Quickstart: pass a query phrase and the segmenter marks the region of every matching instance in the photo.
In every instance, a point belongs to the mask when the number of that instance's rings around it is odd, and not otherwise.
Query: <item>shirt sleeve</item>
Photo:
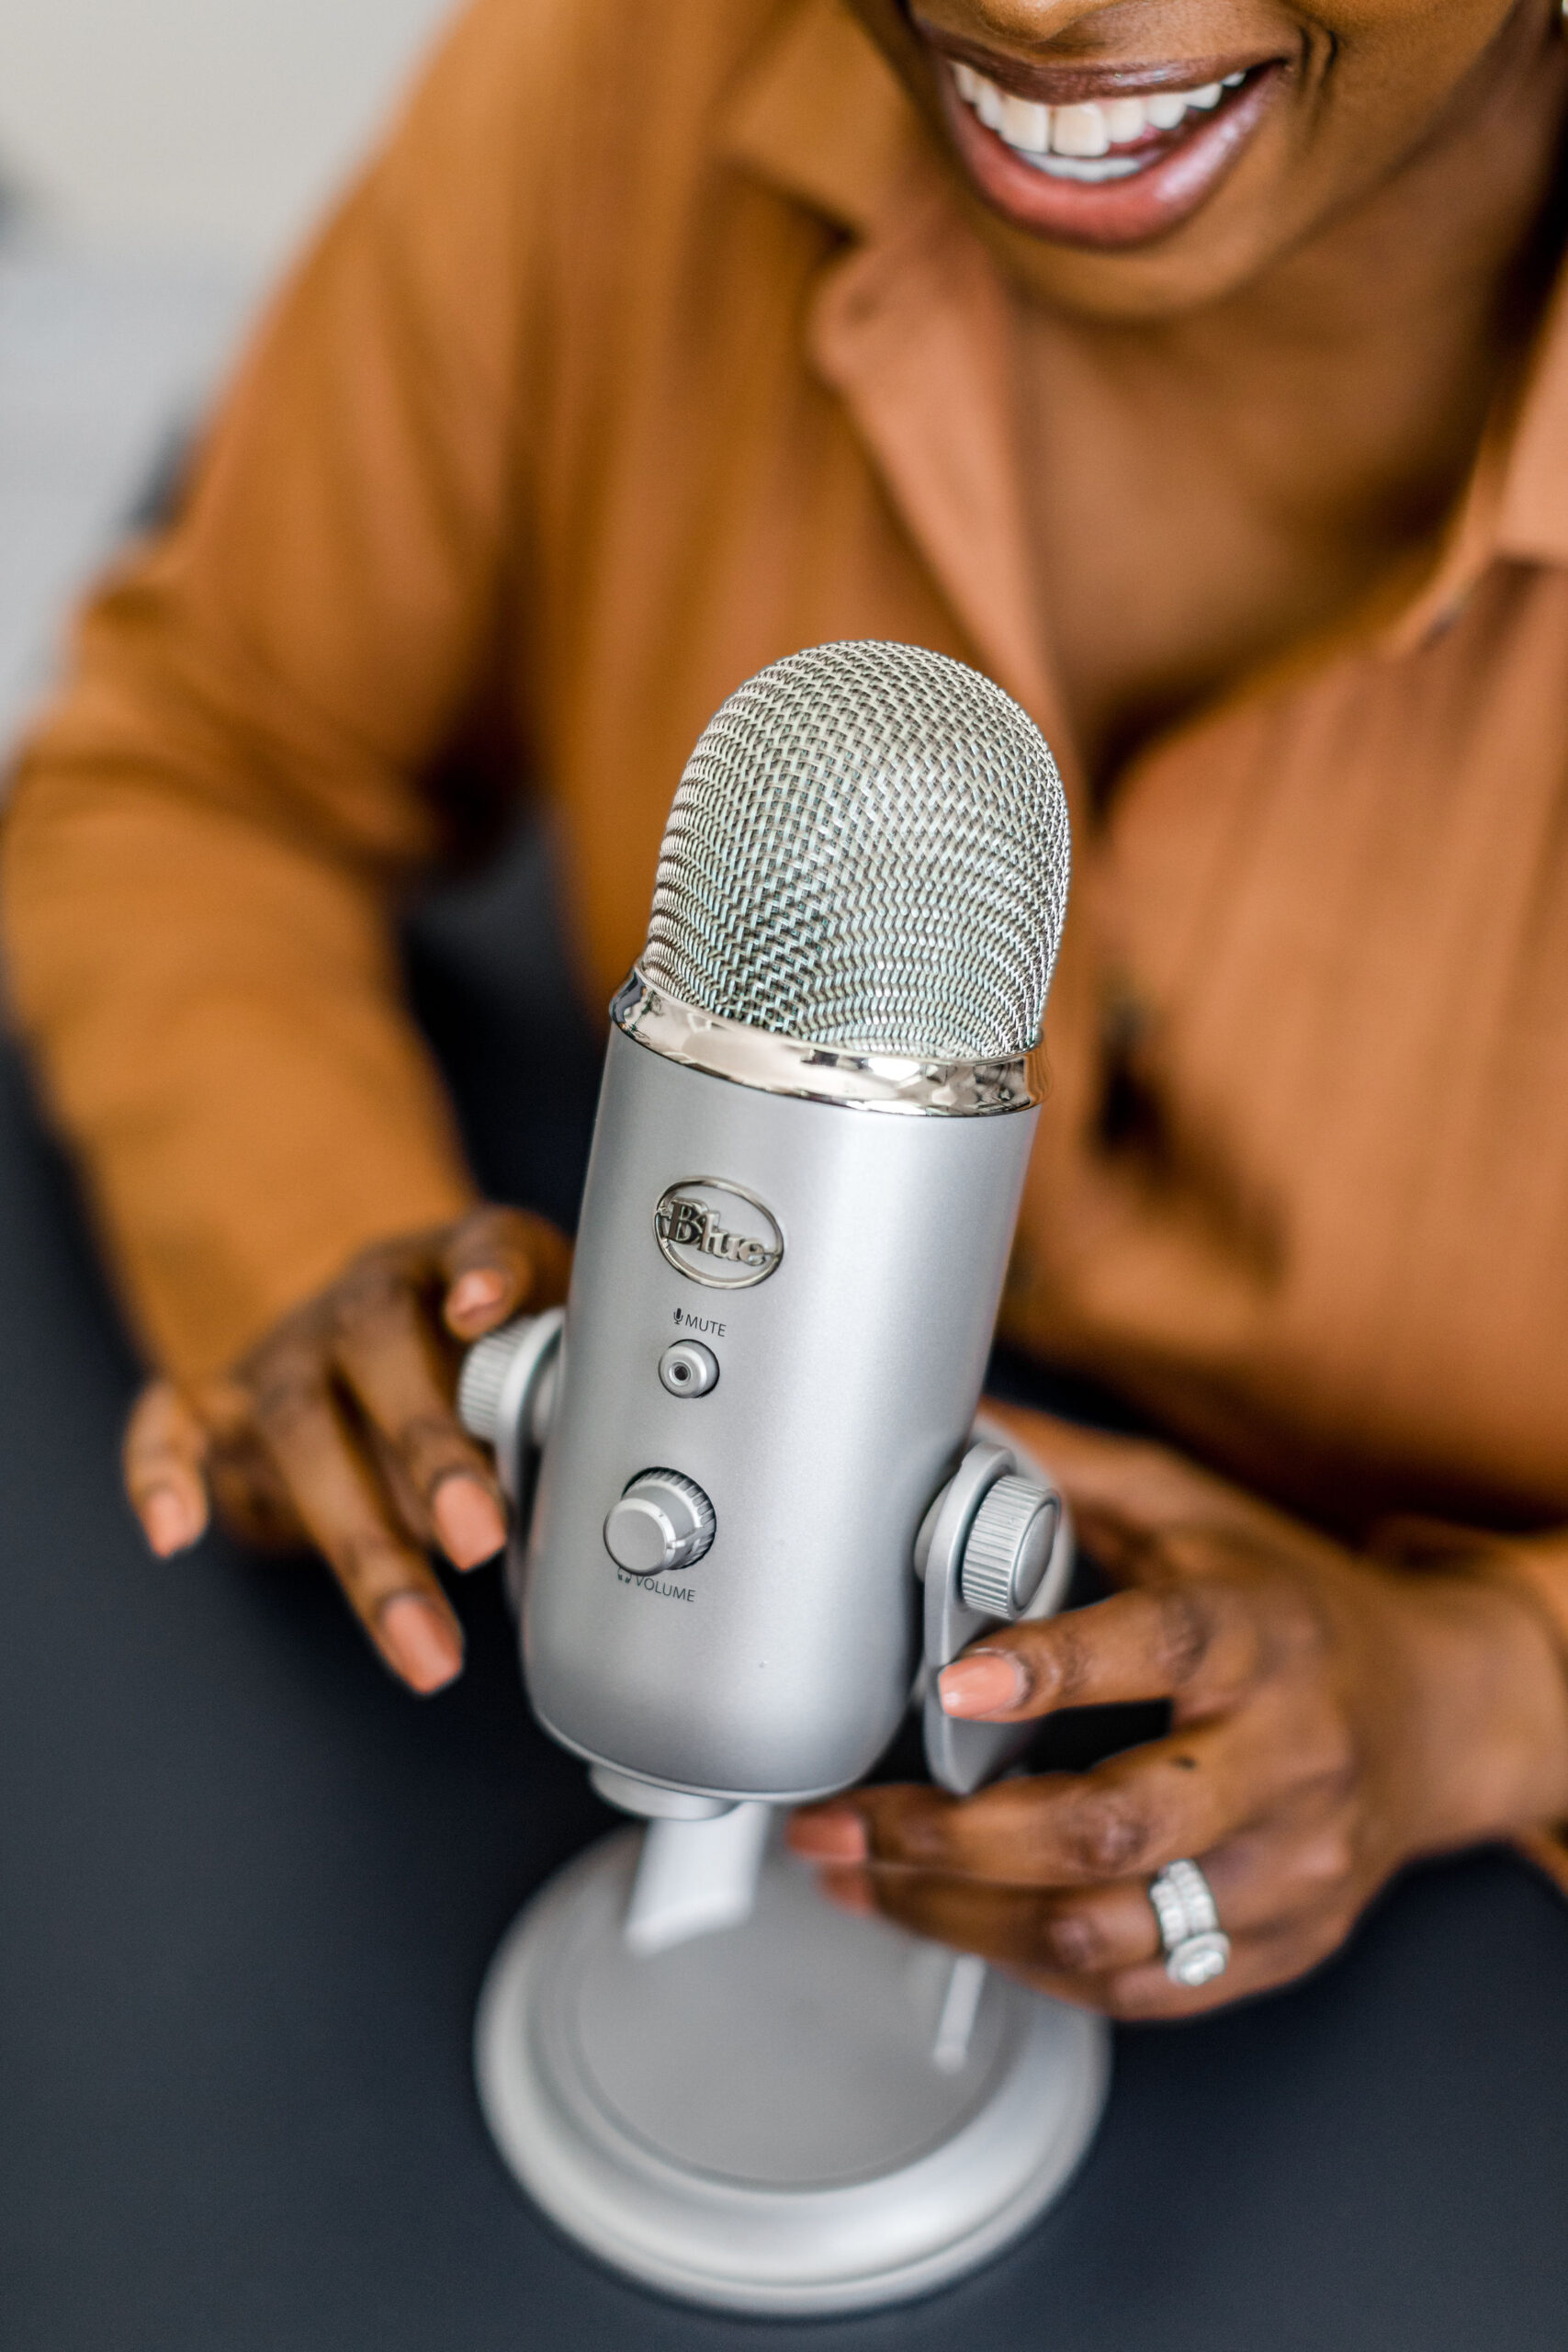
[[[451,34],[389,139],[272,308],[208,436],[176,523],[118,566],[82,615],[63,691],[23,750],[0,839],[0,884],[9,1013],[30,1050],[48,1110],[84,1170],[89,1200],[132,1320],[152,1359],[181,1375],[216,1369],[371,1239],[451,1217],[473,1193],[440,1081],[403,1003],[391,917],[399,892],[441,849],[451,820],[434,775],[489,669],[524,527],[513,454],[529,281],[529,113],[548,106],[549,6],[481,0]]]

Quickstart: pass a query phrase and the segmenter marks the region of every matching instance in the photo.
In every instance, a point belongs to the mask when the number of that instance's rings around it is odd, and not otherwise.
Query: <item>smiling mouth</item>
[[[1134,244],[1168,232],[1200,209],[1250,141],[1284,80],[1283,60],[1242,65],[1180,87],[1169,67],[1103,74],[1098,91],[1085,71],[1021,69],[1050,99],[1006,86],[966,60],[939,53],[944,106],[961,153],[985,195],[1023,225],[1068,242],[1102,246]]]
[[[1199,121],[1224,104],[1230,93],[1244,87],[1249,76],[1240,72],[1194,88],[1053,107],[1010,94],[964,62],[953,62],[953,74],[960,97],[1016,156],[1051,177],[1094,185],[1134,175],[1165,158]]]

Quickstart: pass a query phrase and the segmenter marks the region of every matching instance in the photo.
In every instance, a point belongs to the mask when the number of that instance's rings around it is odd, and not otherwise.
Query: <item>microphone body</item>
[[[672,1789],[731,1799],[803,1800],[854,1782],[886,1747],[908,1703],[919,1641],[914,1549],[923,1518],[964,1451],[979,1394],[1037,1112],[1016,1089],[994,1108],[943,1114],[777,1092],[682,1062],[613,1026],[589,1170],[550,1435],[544,1451],[522,1588],[525,1658],[532,1703],[547,1731],[595,1765]],[[616,1505],[659,1471],[696,1487],[712,1517],[697,1555],[666,1567],[632,1521],[629,1567],[612,1555]]]
[[[998,686],[948,658],[897,645],[840,643],[780,661],[737,690],[709,723],[681,781],[662,845],[647,948],[616,1001],[559,1358],[545,1372],[558,1318],[479,1344],[465,1373],[468,1424],[481,1433],[525,1424],[544,1448],[529,1528],[512,1547],[530,1699],[547,1730],[591,1762],[600,1791],[631,1810],[695,1817],[750,1798],[791,1803],[852,1784],[885,1748],[912,1695],[926,1568],[925,1655],[944,1657],[990,1616],[1016,1613],[1062,1552],[1059,1500],[1012,1478],[1005,1448],[966,1453],[1038,1111],[1032,1063],[1065,911],[1069,849],[1062,785],[1039,730]],[[973,1786],[991,1750],[936,1724],[948,1786]]]

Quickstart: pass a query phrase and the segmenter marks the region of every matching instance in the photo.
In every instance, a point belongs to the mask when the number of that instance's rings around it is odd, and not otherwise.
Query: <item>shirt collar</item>
[[[726,113],[720,134],[720,151],[859,237],[873,238],[896,220],[900,189],[933,171],[918,119],[897,77],[857,21],[835,0],[802,0],[784,16],[739,83]]]
[[[1011,300],[998,269],[962,213],[946,171],[897,76],[840,0],[800,0],[737,89],[720,136],[724,154],[825,215],[845,232],[845,248],[829,256],[817,286],[807,328],[807,354],[817,373],[840,398],[872,461],[982,663],[1060,744],[1066,729],[1043,656],[1044,637],[1021,494]]]
[[[1534,342],[1510,434],[1500,424],[1501,462],[1497,503],[1497,548],[1500,554],[1516,560],[1556,566],[1568,564],[1568,263],[1564,261]]]
[[[1396,653],[1412,650],[1453,620],[1490,565],[1499,561],[1568,569],[1568,265],[1563,263],[1520,373],[1499,393],[1467,482],[1456,504],[1434,567],[1384,634],[1385,648]]]

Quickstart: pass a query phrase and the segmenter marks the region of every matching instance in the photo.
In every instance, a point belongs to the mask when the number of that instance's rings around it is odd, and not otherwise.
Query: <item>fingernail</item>
[[[863,1871],[826,1870],[818,1872],[818,1883],[820,1892],[840,1908],[860,1916],[872,1914],[876,1907],[867,1876]]]
[[[148,1542],[154,1554],[164,1558],[190,1545],[201,1532],[201,1517],[192,1503],[171,1487],[157,1487],[142,1498],[138,1512]]]
[[[449,1683],[461,1671],[462,1649],[450,1627],[428,1602],[412,1592],[395,1595],[382,1606],[377,1622],[382,1646],[399,1674],[417,1693],[429,1694]]]
[[[868,1858],[869,1845],[865,1826],[859,1814],[846,1807],[836,1807],[793,1815],[786,1831],[787,1841],[793,1851],[808,1860],[857,1863]]]
[[[1021,1704],[1029,1690],[1029,1677],[1021,1660],[1011,1653],[989,1650],[972,1653],[943,1669],[938,1679],[942,1710],[951,1716],[976,1717],[1008,1712]]]
[[[449,1290],[446,1302],[446,1313],[449,1318],[465,1320],[491,1309],[502,1301],[507,1290],[502,1275],[492,1270],[470,1270],[459,1276]]]
[[[444,1552],[457,1569],[468,1570],[496,1555],[506,1540],[505,1521],[494,1497],[478,1479],[466,1473],[453,1473],[443,1478],[434,1488],[431,1503],[432,1513]]]

